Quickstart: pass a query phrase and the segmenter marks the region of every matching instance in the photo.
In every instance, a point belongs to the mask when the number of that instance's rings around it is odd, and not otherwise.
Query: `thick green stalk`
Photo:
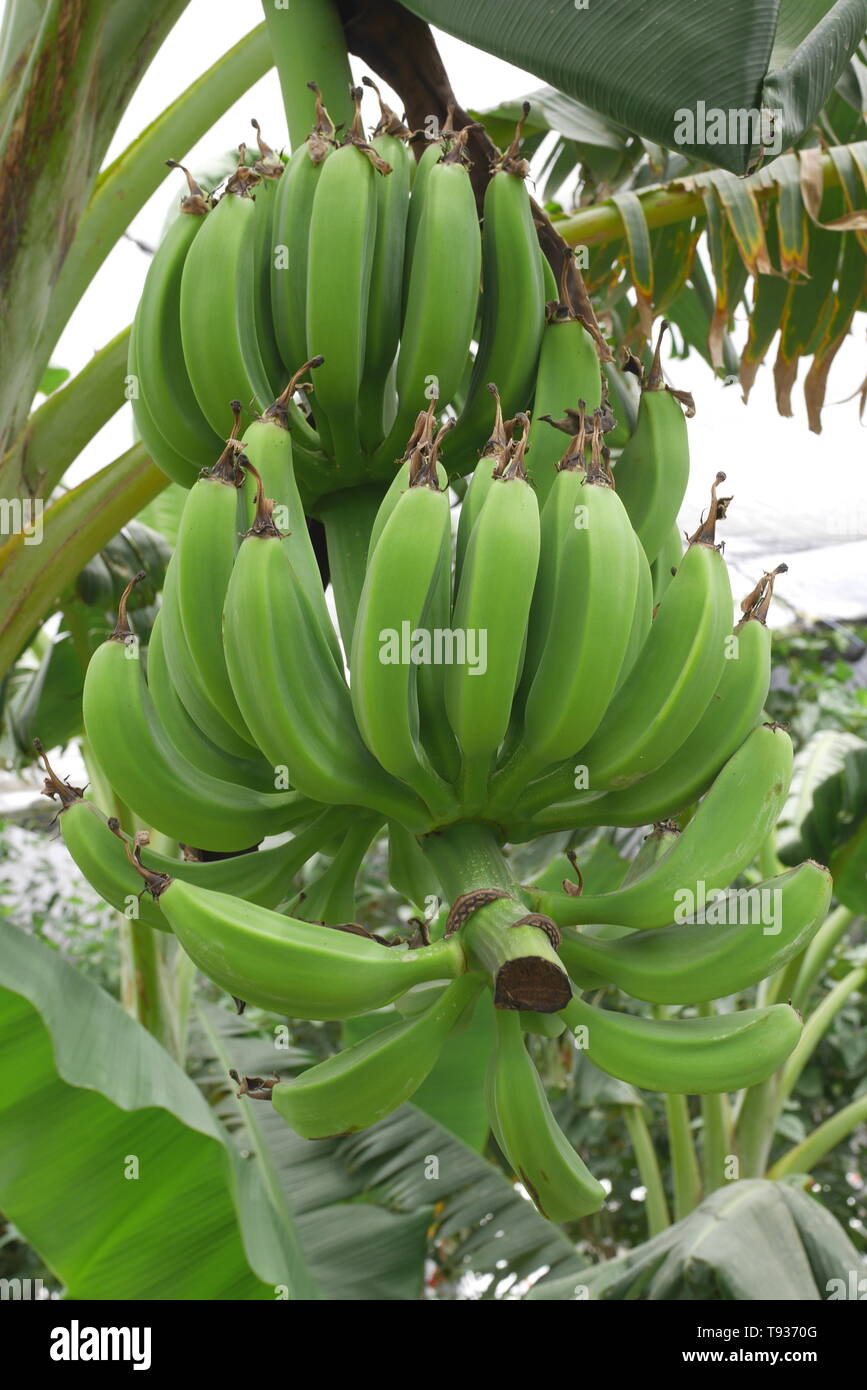
[[[350,652],[355,619],[364,581],[367,555],[373,523],[384,495],[384,487],[368,485],[332,493],[322,500],[319,511],[325,530],[330,574],[341,637],[347,658]]]
[[[782,1156],[768,1172],[768,1177],[775,1180],[783,1178],[792,1173],[809,1173],[821,1159],[863,1122],[867,1121],[867,1093],[856,1099],[822,1124],[802,1141]]]
[[[129,346],[129,331],[128,327],[98,351],[81,371],[60,389],[56,391],[32,413],[0,464],[0,475],[11,482],[20,478],[25,495],[35,497],[46,497],[61,480],[66,470],[88,442],[125,403],[124,384]]]
[[[694,1210],[701,1199],[701,1177],[692,1136],[687,1096],[667,1094],[665,1098],[666,1114],[671,1158],[674,1195],[674,1221],[680,1221]]]
[[[279,76],[291,145],[294,150],[305,140],[312,127],[311,95],[306,85],[313,80],[320,87],[325,104],[334,123],[351,126],[354,110],[349,94],[352,78],[343,30],[335,0],[269,0],[262,0],[272,55]]]
[[[701,1152],[704,1196],[707,1196],[728,1180],[726,1170],[732,1151],[733,1141],[731,1108],[728,1095],[724,1093],[708,1093],[701,1096],[702,1133]],[[716,1014],[716,1004],[709,1002],[699,1006],[698,1013],[706,1018]]]
[[[475,967],[487,973],[493,981],[495,1006],[554,1014],[567,1005],[572,989],[556,951],[545,932],[533,924],[516,925],[526,914],[526,907],[519,897],[492,827],[470,821],[453,825],[422,838],[420,846],[431,863],[447,899],[453,903],[462,895],[484,888],[502,889],[508,895],[476,910],[461,927],[461,941]]]
[[[731,1115],[729,1100],[727,1094],[709,1093],[701,1096],[702,1131],[701,1151],[704,1195],[708,1195],[727,1181],[726,1168],[732,1152]]]
[[[830,913],[804,952],[801,961],[801,965],[792,994],[792,1004],[798,1011],[803,1011],[818,977],[840,941],[856,919],[853,912],[841,905]]]
[[[774,1136],[779,1082],[779,1071],[763,1082],[748,1089],[744,1094],[737,1117],[736,1126],[736,1141],[740,1162],[740,1178],[759,1177],[764,1175]]]
[[[658,1159],[649,1127],[642,1106],[623,1106],[622,1112],[633,1148],[641,1182],[646,1192],[646,1209],[649,1238],[657,1235],[671,1224],[671,1220]]]
[[[824,998],[807,1020],[798,1043],[782,1069],[777,1104],[779,1111],[794,1088],[803,1070],[837,1015],[854,993],[862,988],[867,980],[867,964],[850,971]]]

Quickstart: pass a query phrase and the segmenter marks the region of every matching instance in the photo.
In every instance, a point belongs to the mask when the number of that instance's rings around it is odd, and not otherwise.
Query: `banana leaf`
[[[807,1179],[776,1182],[756,1178],[734,1183],[715,1191],[688,1216],[644,1244],[618,1257],[585,1270],[579,1276],[541,1282],[526,1296],[531,1300],[572,1301],[581,1300],[640,1301],[696,1300],[701,1301],[822,1301],[850,1287],[850,1271],[860,1271],[862,1261],[847,1235],[828,1212],[803,1190]]]
[[[534,0],[411,0],[405,0],[406,8],[445,31],[528,71],[603,117],[657,145],[681,150],[741,176],[750,170],[758,155],[756,132],[729,119],[764,109],[777,110],[785,149],[803,138],[841,77],[867,28],[867,0],[736,0],[723,8],[712,0],[695,0],[687,7],[678,0],[638,0],[628,6],[614,0],[550,0],[542,19]],[[726,118],[725,143],[710,143],[713,130],[697,113],[722,112]],[[691,125],[682,113],[697,114]]]
[[[154,1039],[90,980],[41,943],[0,919],[0,1206],[63,1283],[68,1297],[103,1299],[274,1299],[274,1285],[286,1285],[296,1297],[316,1296],[316,1287],[291,1230],[259,1217],[269,1206],[258,1168],[242,1159],[195,1086]]]

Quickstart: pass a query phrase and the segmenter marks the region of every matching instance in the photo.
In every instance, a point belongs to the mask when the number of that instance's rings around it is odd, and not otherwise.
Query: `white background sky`
[[[672,362],[668,380],[696,395],[697,415],[690,425],[692,476],[682,524],[693,530],[715,471],[724,470],[735,499],[725,531],[734,591],[749,589],[761,569],[787,559],[791,569],[779,589],[804,615],[850,619],[867,614],[867,436],[858,423],[856,402],[826,408],[822,436],[809,434],[800,386],[794,392],[795,418],[784,420],[776,414],[770,365],[761,368],[748,408],[742,405],[738,387],[724,387],[694,353],[686,362]],[[108,156],[109,162],[197,76],[262,19],[259,0],[193,0],[146,74],[123,119]],[[131,320],[149,261],[130,240],[114,249],[70,322],[55,352],[54,361],[75,371]],[[237,103],[192,151],[164,151],[201,170],[241,140],[252,140],[250,117],[257,117],[270,144],[280,148],[287,138],[278,81],[273,70]],[[437,41],[458,98],[465,107],[482,108],[528,93],[541,84],[532,76],[438,32]],[[92,472],[128,447],[133,434],[128,406],[90,444],[74,468],[75,479]],[[828,402],[838,401],[855,390],[865,375],[864,318],[838,356],[830,378]],[[130,234],[153,245],[172,201],[179,196],[179,183],[171,177],[132,223]],[[372,94],[366,111],[370,124],[376,119],[376,105]],[[356,81],[365,69],[353,59]],[[775,620],[786,621],[789,614],[780,607]]]

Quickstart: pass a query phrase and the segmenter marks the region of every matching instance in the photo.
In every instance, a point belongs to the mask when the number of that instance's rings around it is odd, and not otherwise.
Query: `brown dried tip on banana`
[[[220,456],[210,470],[205,470],[203,475],[212,479],[237,488],[242,485],[244,476],[243,471],[244,458],[243,445],[238,437],[240,429],[241,413],[241,402],[236,400],[229,403],[233,418],[233,425]]]
[[[109,641],[127,642],[132,635],[132,629],[129,622],[127,611],[127,605],[129,597],[136,586],[145,580],[147,574],[142,570],[133,576],[121,595],[118,605],[116,625],[109,637]]]
[[[264,140],[259,122],[255,118],[251,120],[251,124],[256,133],[259,154],[259,158],[252,167],[261,178],[270,179],[276,179],[282,176],[284,169],[283,161],[280,157]]]
[[[144,879],[144,886],[152,895],[156,899],[174,881],[169,875],[150,870],[141,862],[141,842],[136,835],[133,848],[122,832],[119,821],[113,817],[108,819],[107,824],[110,831],[122,842],[131,867]]]
[[[365,75],[362,79],[362,83],[373,90],[376,95],[380,109],[380,119],[373,132],[373,138],[382,135],[390,135],[403,140],[409,140],[411,133],[408,128],[392,109],[385,103],[378,86],[370,77]]]
[[[527,481],[525,458],[528,447],[530,421],[529,414],[520,411],[514,418],[515,427],[520,426],[522,430],[521,436],[517,441],[513,440],[511,448],[511,456],[502,471],[494,475],[504,480],[512,480],[519,479]]]
[[[566,856],[572,868],[576,875],[577,883],[565,878],[562,882],[563,891],[570,896],[577,897],[583,895],[584,885],[583,873],[580,868],[575,850],[570,849],[566,851]]]
[[[593,411],[593,427],[591,437],[591,462],[587,472],[586,482],[590,484],[609,486],[613,486],[613,479],[604,454],[609,454],[608,450],[602,451],[603,429],[602,429],[603,411],[598,408]]]
[[[314,125],[306,141],[307,153],[313,164],[320,164],[336,143],[336,128],[323,104],[320,90],[317,84],[311,81],[306,85],[314,94],[316,99]]]
[[[284,533],[280,531],[273,519],[274,500],[265,497],[263,480],[259,472],[246,456],[242,456],[243,467],[254,477],[256,484],[255,513],[252,524],[248,531],[244,533],[245,537],[269,538],[284,539]]]
[[[718,548],[715,536],[715,527],[717,522],[725,519],[726,513],[732,497],[718,498],[717,491],[718,486],[726,479],[726,473],[718,472],[712,485],[711,492],[711,502],[707,515],[703,520],[692,536],[686,536],[688,545],[699,544],[704,544],[714,548]]]
[[[236,169],[226,183],[225,193],[240,196],[248,196],[252,188],[262,180],[254,168],[246,163],[247,145],[243,143],[238,146],[239,161]]]
[[[61,810],[84,797],[84,790],[71,785],[67,779],[61,779],[53,770],[49,762],[40,738],[34,738],[33,747],[43,764],[46,774],[40,794],[52,799],[57,798],[61,803]]]
[[[577,428],[569,439],[562,456],[555,466],[556,471],[569,471],[584,470],[586,465],[585,455],[586,441],[586,403],[582,398],[578,403],[578,412],[569,412],[574,415],[577,423]],[[547,416],[540,417],[553,425],[555,423]]]
[[[511,144],[501,158],[494,162],[493,169],[503,171],[525,180],[530,172],[530,162],[519,155],[519,151],[523,136],[523,128],[530,112],[530,103],[525,101],[522,106],[522,116],[517,122],[514,135]]]
[[[756,620],[765,625],[773,592],[776,576],[789,572],[787,563],[781,563],[772,571],[764,573],[754,588],[741,603],[740,607],[745,616],[744,621]]]
[[[493,457],[499,457],[504,449],[508,447],[511,439],[511,427],[513,422],[505,423],[503,419],[502,405],[498,389],[494,383],[488,383],[486,389],[495,398],[495,420],[492,432],[480,453],[480,458]]]
[[[165,161],[167,167],[180,170],[184,173],[188,187],[188,194],[181,200],[180,212],[193,215],[205,215],[210,209],[213,202],[212,197],[204,192],[195,180],[189,170],[177,161],[170,159]]]
[[[443,155],[440,162],[447,164],[463,164],[469,167],[471,162],[467,153],[466,147],[472,126],[466,126],[454,134],[451,140],[449,148]]]
[[[433,395],[426,411],[419,415],[402,462],[409,462],[409,485],[413,486],[420,470],[427,468],[432,443],[435,413],[438,397]]]
[[[289,409],[295,393],[302,390],[312,392],[315,388],[312,382],[299,380],[307,371],[315,369],[322,365],[325,360],[323,356],[319,355],[310,359],[297,369],[284,389],[274,402],[266,409],[260,419],[277,423],[284,429],[288,429]]]
[[[364,154],[377,172],[382,176],[392,173],[392,166],[380,156],[376,150],[370,145],[365,136],[361,112],[361,105],[364,93],[363,87],[359,86],[350,89],[350,94],[355,106],[355,112],[352,125],[344,138],[343,145],[350,144]]]

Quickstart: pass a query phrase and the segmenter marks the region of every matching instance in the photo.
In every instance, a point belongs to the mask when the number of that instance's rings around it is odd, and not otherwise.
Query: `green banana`
[[[435,468],[419,454],[419,465],[385,525],[369,560],[354,630],[350,661],[352,707],[364,742],[385,770],[414,790],[428,806],[436,822],[451,818],[458,808],[453,794],[433,767],[419,737],[418,665],[435,662],[434,633],[423,625],[437,577],[450,556],[451,536],[449,496],[437,486]]]
[[[441,896],[439,885],[427,858],[423,854],[415,837],[398,823],[389,822],[389,881],[396,892],[429,918],[431,908],[436,906]]]
[[[208,216],[188,251],[181,278],[179,304],[183,352],[195,396],[210,426],[222,436],[228,401],[239,398],[245,411],[261,412],[273,397],[259,346],[256,321],[256,286],[254,270],[256,208],[250,191],[259,177],[242,162],[245,150],[241,147],[242,160],[215,209]]]
[[[582,401],[589,417],[602,404],[602,378],[599,357],[595,342],[583,323],[562,303],[554,302],[547,305],[546,325],[543,332],[536,376],[533,411],[528,450],[528,473],[542,509],[556,477],[556,466],[563,453],[563,436],[551,419],[562,415],[565,408]]]
[[[483,215],[481,326],[478,350],[466,399],[452,442],[455,471],[463,473],[470,466],[486,423],[488,406],[485,388],[491,380],[497,383],[507,417],[528,408],[545,324],[544,281],[535,227],[525,182],[530,167],[518,155],[523,119],[507,152],[495,166],[485,192]]]
[[[172,684],[188,715],[209,741],[230,756],[247,761],[254,757],[248,740],[241,737],[217,710],[192,661],[189,646],[182,622],[177,597],[178,567],[174,553],[165,572],[160,613],[161,635],[166,665]]]
[[[480,643],[475,664],[449,664],[445,676],[445,701],[449,722],[457,740],[462,760],[459,797],[467,813],[477,810],[486,804],[489,770],[508,728],[513,696],[520,677],[527,623],[539,559],[540,537],[538,506],[526,476],[523,460],[529,421],[523,416],[523,436],[501,474],[493,482],[472,531],[454,605],[453,629],[464,635],[468,650],[471,636]]]
[[[414,150],[410,151],[415,166],[411,168],[411,189],[408,211],[402,272],[403,281],[402,302],[405,309],[408,298],[411,271],[415,261],[415,246],[424,207],[428,178],[433,168],[437,166],[449,148],[454,135],[453,131],[448,137],[426,140],[425,148],[418,160],[414,160]]]
[[[325,1020],[349,1018],[387,1005],[414,985],[427,981],[455,979],[466,971],[463,951],[456,937],[416,950],[385,946],[368,936],[293,919],[228,894],[216,892],[180,880],[153,875],[158,905],[184,950],[203,973],[236,998],[291,1017]]]
[[[664,765],[632,786],[606,794],[577,811],[573,824],[589,823],[614,826],[643,825],[676,815],[702,795],[729,757],[733,755],[760,718],[769,687],[771,668],[771,635],[761,618],[751,613],[733,632],[721,678],[713,697],[692,733]]]
[[[574,1221],[599,1210],[605,1198],[605,1191],[588,1170],[555,1121],[541,1081],[524,1043],[520,1017],[508,1011],[496,1010],[496,1047],[489,1066],[486,1094],[491,1125],[498,1143],[513,1170],[542,1214],[554,1222]]]
[[[190,383],[182,347],[179,308],[180,285],[186,257],[209,212],[209,201],[186,169],[182,169],[190,187],[179,214],[171,224],[152,258],[136,313],[130,347],[129,375],[138,388],[131,398],[135,423],[156,464],[163,468],[159,441],[164,438],[170,449],[183,459],[194,479],[196,470],[211,464],[220,451],[222,441],[201,412]],[[178,480],[175,467],[165,467],[170,477]],[[157,448],[151,447],[157,428]],[[184,168],[170,160],[170,167]]]
[[[237,401],[234,428],[224,450],[214,467],[194,484],[189,493],[180,520],[174,556],[175,584],[173,598],[187,643],[194,681],[198,686],[203,700],[212,704],[222,718],[242,740],[254,747],[254,742],[237,704],[227,672],[222,639],[222,609],[238,546],[242,512],[240,491],[244,478],[237,435],[240,422],[240,408]]]
[[[324,161],[332,151],[335,131],[315,83],[307,83],[316,96],[316,113],[313,131],[306,141],[294,150],[277,185],[273,221],[273,250],[270,258],[271,298],[274,332],[286,374],[294,371],[296,365],[311,355],[307,350],[307,272],[311,215],[316,188]]]
[[[229,893],[271,909],[286,899],[294,877],[331,834],[347,825],[348,813],[332,807],[283,844],[215,860],[175,859],[154,852],[137,840],[141,861],[149,871],[174,876],[217,892]],[[44,758],[48,772],[45,785],[47,795],[58,797],[62,803],[58,821],[67,850],[87,881],[104,900],[119,911],[159,930],[168,930],[167,921],[149,892],[142,891],[142,878],[131,865],[125,848],[129,838],[120,834],[117,822],[107,822],[101,811],[77,789],[55,777]]]
[[[260,755],[251,754],[249,758],[238,757],[226,752],[205,735],[188,713],[175,688],[168,669],[162,636],[162,626],[166,611],[162,608],[156,613],[146,653],[146,672],[148,687],[157,717],[170,741],[183,756],[202,771],[228,782],[242,783],[263,791],[272,791],[274,786],[274,771]]]
[[[493,480],[495,469],[501,471],[510,456],[509,449],[514,421],[504,422],[499,394],[495,383],[489,383],[487,389],[493,395],[496,405],[495,421],[491,434],[482,451],[461,504],[456,539],[454,587],[457,591],[472,530]]]
[[[654,932],[639,932],[614,940],[592,939],[570,929],[564,929],[559,952],[571,976],[578,979],[585,989],[587,977],[609,981],[639,999],[661,1004],[689,1004],[724,998],[773,975],[808,945],[826,914],[832,891],[831,875],[823,866],[810,861],[749,888],[723,894],[707,909],[705,923],[669,926]]]
[[[290,407],[295,391],[302,388],[312,389],[311,383],[299,381],[307,370],[319,368],[323,359],[315,357],[296,370],[283,391],[261,417],[250,425],[245,432],[242,462],[248,466],[247,493],[247,525],[253,525],[256,511],[257,479],[261,479],[264,496],[273,503],[272,513],[275,523],[284,534],[283,547],[309,602],[317,623],[326,639],[338,666],[342,669],[343,660],[337,635],[326,602],[320,573],[295,475],[292,438],[290,430]]]
[[[325,358],[317,379],[317,427],[328,452],[335,458],[337,468],[349,474],[361,454],[359,434],[359,394],[363,376],[367,314],[376,230],[377,206],[376,173],[368,155],[374,156],[383,175],[391,171],[366,144],[360,121],[361,88],[355,90],[356,117],[345,143],[323,162],[316,185],[310,217],[307,269],[306,320],[308,355],[321,354]]]
[[[388,436],[377,451],[376,466],[391,476],[395,454],[402,446],[413,424],[420,399],[436,397],[443,408],[452,398],[462,378],[475,323],[479,289],[481,249],[475,200],[462,153],[466,135],[463,131],[449,152],[428,171],[412,257],[406,305],[403,317],[395,380],[399,401],[397,414]]]
[[[617,1078],[647,1090],[681,1094],[723,1093],[754,1085],[769,1077],[793,1051],[801,1032],[801,1018],[786,1004],[684,1020],[661,1020],[609,1012],[574,998],[560,1016],[595,1065]]]
[[[394,112],[383,102],[378,89],[368,76],[361,80],[376,92],[380,105],[381,117],[371,141],[372,148],[391,169],[391,175],[376,181],[377,214],[368,306],[363,379],[360,396],[360,427],[362,448],[369,454],[375,451],[392,425],[396,407],[395,392],[388,379],[394,362],[401,330],[403,265],[413,160],[405,142],[409,133]]]
[[[562,459],[540,519],[541,540],[539,566],[528,628],[521,735],[516,750],[491,785],[491,800],[509,805],[535,774],[584,747],[599,726],[611,701],[629,643],[638,584],[637,550],[628,517],[599,463],[600,433],[594,432],[594,461],[585,473],[583,449]]]
[[[453,983],[420,1014],[381,1029],[321,1062],[290,1081],[277,1083],[270,1094],[275,1109],[298,1134],[307,1139],[318,1139],[355,1132],[376,1123],[409,1099],[432,1069],[447,1038],[474,1003],[483,985],[479,976],[467,975]]]
[[[597,731],[578,752],[580,765],[586,768],[586,786],[591,793],[628,787],[662,766],[693,731],[712,699],[722,673],[731,614],[731,593],[725,562],[713,542],[717,484],[724,475],[716,475],[710,519],[698,530],[658,611],[629,674],[616,693]],[[519,815],[526,818],[544,810],[544,827],[555,828],[558,804],[570,824],[576,760],[571,758],[559,768],[539,779],[518,802]]]
[[[333,926],[352,922],[355,917],[355,886],[357,877],[366,854],[381,827],[381,819],[356,812],[344,830],[332,861],[325,870],[288,904],[287,910],[290,915],[297,916],[304,920]]]
[[[699,899],[702,894],[724,888],[751,862],[778,819],[788,789],[792,766],[792,741],[779,726],[765,725],[757,727],[725,765],[671,849],[645,875],[622,888],[602,895],[571,896],[565,893],[529,892],[535,909],[553,918],[560,925],[603,922],[644,929],[662,927],[683,918],[682,903]]]
[[[649,561],[653,563],[665,544],[683,501],[689,476],[689,454],[686,424],[679,396],[665,386],[660,361],[661,343],[668,324],[662,321],[650,372],[643,380],[636,427],[615,466],[615,484]],[[689,397],[682,397],[687,402],[688,416],[695,412]],[[629,367],[640,372],[638,364],[631,358]]]
[[[234,851],[294,825],[316,808],[295,792],[265,793],[217,779],[198,769],[174,748],[157,718],[143,674],[137,642],[131,632],[126,615],[126,600],[134,584],[144,576],[139,574],[127,587],[119,605],[117,625],[111,637],[96,650],[86,670],[83,698],[84,726],[93,755],[115,792],[147,824],[174,838],[207,850]]]
[[[138,354],[139,324],[135,319],[130,331],[127,368],[127,391],[133,407],[135,433],[144,445],[151,459],[169,479],[185,489],[191,487],[197,476],[199,469],[177,451],[165,436],[148,408],[141,391],[141,377]]]
[[[286,767],[291,783],[320,802],[365,806],[422,830],[430,818],[419,801],[381,768],[363,743],[357,729],[343,670],[337,663],[285,550],[283,536],[274,524],[260,482],[255,523],[241,545],[232,573],[224,609],[224,648],[234,692],[259,745],[275,767]]]
[[[271,297],[271,277],[274,258],[274,227],[279,184],[284,171],[283,161],[264,140],[258,121],[253,120],[259,151],[259,159],[251,166],[259,179],[254,192],[255,214],[253,226],[254,250],[251,269],[254,277],[253,297],[257,338],[272,397],[279,394],[287,374],[281,356],[274,325]]]

